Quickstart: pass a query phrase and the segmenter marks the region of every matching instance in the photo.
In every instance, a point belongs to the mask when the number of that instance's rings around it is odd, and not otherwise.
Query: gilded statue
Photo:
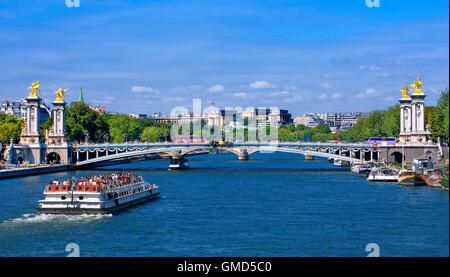
[[[69,89],[65,89],[65,90],[61,88],[60,88],[55,92],[57,96],[57,97],[55,101],[62,102],[64,100],[65,94],[65,92]]]
[[[420,78],[416,78],[418,79],[411,85],[414,89],[414,93],[416,94],[417,93],[423,93],[421,87],[421,85],[424,83],[420,81]]]
[[[408,98],[410,97],[408,93],[409,91],[409,89],[407,83],[405,83],[405,85],[402,90],[399,91],[402,93],[402,98]]]
[[[41,91],[37,88],[40,86],[40,82],[39,81],[33,82],[31,87],[28,88],[32,90],[31,91],[28,97],[38,97],[37,92],[39,92]]]

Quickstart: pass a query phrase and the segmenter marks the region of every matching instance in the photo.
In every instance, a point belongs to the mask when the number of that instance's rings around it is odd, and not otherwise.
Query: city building
[[[362,116],[367,115],[367,113],[359,112],[342,112],[338,113],[327,113],[326,116],[325,123],[329,126],[332,131],[342,131],[350,129],[357,123],[358,119]]]
[[[26,100],[22,99],[23,100],[15,101],[2,101],[0,111],[2,113],[15,116],[17,118],[22,118],[26,123],[27,119],[27,111]],[[38,110],[40,116],[39,117],[39,123],[38,121],[39,126],[48,120],[52,114],[50,108],[46,105],[44,101],[43,100],[40,102],[40,106]]]
[[[143,119],[148,118],[147,114],[130,114],[131,117],[135,119]]]
[[[318,125],[322,123],[322,124],[326,122],[325,121],[322,117],[324,117],[316,113],[309,113],[302,116],[298,116],[294,119],[294,123],[297,125],[302,125],[313,128],[318,126]]]
[[[290,124],[293,122],[291,114],[286,110],[282,110],[275,108],[269,109],[271,108],[248,108],[242,112],[242,117],[250,119],[251,118],[256,120],[258,124],[262,123],[266,125],[277,126]]]
[[[154,122],[172,124],[178,123],[183,124],[203,120],[207,126],[220,126],[229,125],[236,126],[235,122],[242,121],[251,118],[255,119],[257,125],[264,124],[264,126],[276,126],[293,123],[292,122],[291,114],[287,110],[271,109],[259,109],[249,108],[243,111],[233,110],[222,110],[216,107],[209,107],[204,112],[200,113],[186,112],[183,114],[161,115],[160,113],[155,113],[148,118]]]
[[[100,114],[106,114],[106,108],[102,106],[98,105],[92,106],[93,105],[89,105],[89,108],[99,113]]]

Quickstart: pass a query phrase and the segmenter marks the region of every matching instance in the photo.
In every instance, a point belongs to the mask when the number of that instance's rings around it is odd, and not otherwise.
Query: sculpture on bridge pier
[[[425,143],[431,139],[431,133],[426,125],[425,119],[424,100],[426,96],[423,92],[421,86],[423,83],[418,77],[415,82],[411,85],[414,89],[413,94],[408,94],[409,90],[407,84],[399,91],[403,94],[400,100],[400,130],[399,141],[402,143]]]
[[[65,164],[70,164],[69,146],[66,140],[65,133],[65,116],[64,112],[66,103],[64,101],[64,93],[68,90],[60,89],[56,90],[57,98],[53,104],[54,106],[53,112],[54,120],[53,128],[48,133],[46,142],[44,145],[40,130],[40,119],[41,115],[40,110],[42,106],[42,100],[38,95],[40,82],[35,80],[29,88],[31,91],[25,101],[27,108],[25,121],[25,125],[20,137],[20,143],[11,146],[10,151],[9,162],[14,163],[21,161],[31,164],[41,164],[46,161],[50,162],[49,157],[53,157],[57,161],[61,161]]]

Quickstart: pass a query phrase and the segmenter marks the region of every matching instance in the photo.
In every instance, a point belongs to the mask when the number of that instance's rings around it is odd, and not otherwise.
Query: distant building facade
[[[326,122],[325,121],[321,115],[316,113],[309,113],[301,116],[297,116],[294,120],[294,123],[297,125],[302,125],[313,128],[318,126],[319,124],[323,124]]]
[[[23,100],[15,101],[2,101],[0,111],[2,113],[15,116],[17,118],[22,118],[26,123],[27,119],[27,111],[26,100],[22,99]],[[50,118],[51,114],[50,108],[49,108],[45,105],[44,101],[40,101],[40,106],[38,110],[39,114],[39,123],[38,121],[39,126],[43,124],[45,122]]]
[[[89,107],[90,109],[95,111],[99,113],[100,114],[106,114],[106,108],[102,106],[98,105],[92,106],[93,105],[89,105]]]
[[[148,117],[147,114],[130,114],[131,117],[135,119],[146,119]]]
[[[292,123],[292,117],[288,110],[270,109],[260,109],[250,108],[243,110],[223,110],[213,107],[214,108],[209,108],[205,111],[201,113],[186,112],[182,114],[162,115],[159,113],[154,113],[149,119],[157,123],[175,124],[178,123],[183,124],[200,120],[204,121],[207,126],[224,126],[230,124],[234,126],[233,122],[242,121],[246,119],[255,119],[258,124],[263,124],[266,126],[278,126]]]
[[[327,113],[325,123],[329,126],[332,131],[342,131],[350,129],[357,123],[358,119],[362,116],[367,115],[367,113],[359,112],[342,112],[340,113]]]

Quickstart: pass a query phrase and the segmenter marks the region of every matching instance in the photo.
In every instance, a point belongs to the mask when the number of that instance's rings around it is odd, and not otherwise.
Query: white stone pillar
[[[405,107],[403,106],[401,106],[400,111],[400,133],[405,133],[406,129],[405,128],[405,120],[404,116],[405,112]]]
[[[416,107],[415,102],[413,102],[411,108],[412,116],[411,121],[412,119],[412,131],[414,134],[417,130],[417,122]]]

